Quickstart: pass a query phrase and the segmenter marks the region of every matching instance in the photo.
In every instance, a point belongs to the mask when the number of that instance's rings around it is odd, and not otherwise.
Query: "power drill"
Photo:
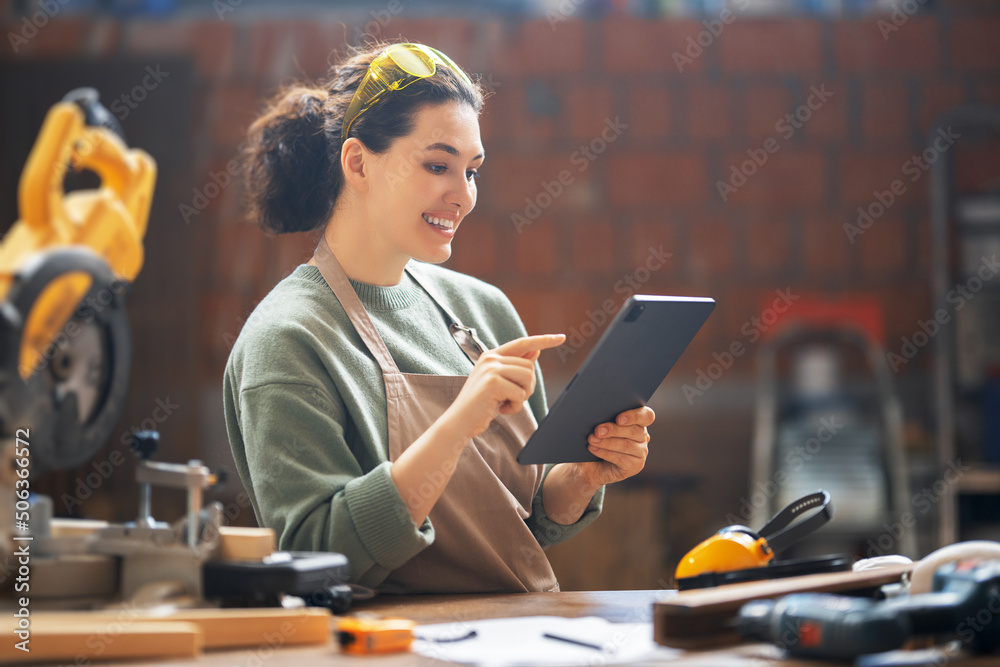
[[[738,631],[745,639],[775,643],[794,656],[848,661],[862,655],[899,649],[908,639],[920,636],[938,636],[944,639],[959,638],[972,653],[992,653],[1000,646],[1000,559],[971,559],[946,564],[934,573],[933,592],[883,601],[878,601],[831,594],[792,594],[776,600],[757,600],[743,606],[736,620]]]

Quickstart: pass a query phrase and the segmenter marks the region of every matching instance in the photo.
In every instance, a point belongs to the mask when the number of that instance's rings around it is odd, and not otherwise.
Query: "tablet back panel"
[[[518,456],[518,462],[525,464],[598,461],[587,449],[587,438],[598,424],[613,421],[620,412],[644,405],[657,389],[714,308],[715,302],[712,298],[633,295],[624,305]]]

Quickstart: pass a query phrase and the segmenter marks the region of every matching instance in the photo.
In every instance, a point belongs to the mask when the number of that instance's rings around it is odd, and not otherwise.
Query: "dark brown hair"
[[[342,124],[346,110],[371,63],[389,44],[378,43],[358,51],[342,62],[332,67],[327,79],[318,85],[299,83],[284,89],[271,99],[262,115],[250,126],[241,156],[247,193],[247,215],[266,231],[278,234],[317,230],[329,221],[344,181],[340,161]],[[448,68],[439,66],[436,73],[389,94],[354,120],[348,137],[356,137],[372,152],[383,153],[395,140],[412,132],[415,114],[424,106],[454,101],[465,102],[478,113],[482,110],[484,96],[480,83],[470,87]]]

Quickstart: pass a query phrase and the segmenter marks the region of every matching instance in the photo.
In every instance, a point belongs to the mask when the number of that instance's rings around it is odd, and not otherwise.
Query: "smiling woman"
[[[280,93],[250,129],[244,161],[250,216],[269,232],[321,231],[315,256],[274,287],[247,321],[231,353],[224,377],[224,400],[230,445],[259,522],[276,530],[280,549],[345,553],[355,581],[391,593],[556,591],[559,586],[542,549],[572,536],[600,513],[604,485],[638,473],[645,463],[652,410],[640,407],[596,428],[588,443],[600,462],[521,467],[514,459],[547,410],[537,360],[541,351],[564,343],[563,334],[528,336],[514,308],[498,288],[434,265],[450,258],[452,241],[477,201],[476,177],[485,157],[477,120],[483,104],[482,90],[445,54],[420,44],[385,44],[357,54],[334,68],[328,81],[318,86],[297,86]]]

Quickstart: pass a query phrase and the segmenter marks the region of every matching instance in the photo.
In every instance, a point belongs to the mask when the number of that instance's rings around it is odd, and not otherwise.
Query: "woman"
[[[297,87],[283,92],[249,129],[246,170],[250,214],[271,232],[323,231],[315,256],[274,288],[248,319],[232,351],[224,378],[225,411],[232,451],[260,524],[274,528],[281,549],[340,552],[348,556],[354,581],[389,593],[499,592],[559,590],[543,548],[568,538],[599,515],[605,484],[639,473],[646,458],[651,409],[640,407],[596,428],[588,447],[602,462],[521,467],[514,458],[547,409],[536,361],[541,351],[562,344],[564,335],[527,336],[513,306],[498,289],[435,265],[449,259],[451,241],[476,202],[476,179],[484,158],[478,123],[483,93],[446,55],[423,45],[393,44],[360,52],[333,69],[330,79],[317,88]]]

